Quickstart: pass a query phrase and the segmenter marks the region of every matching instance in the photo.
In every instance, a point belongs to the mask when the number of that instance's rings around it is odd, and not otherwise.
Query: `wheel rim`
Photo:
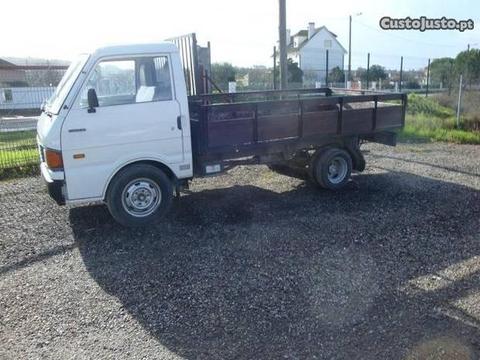
[[[125,211],[129,214],[136,217],[144,217],[153,213],[158,207],[161,202],[161,191],[157,183],[149,179],[143,178],[136,179],[128,183],[125,187],[122,193],[122,204]]]
[[[330,183],[336,184],[341,183],[345,178],[347,174],[348,170],[348,166],[347,162],[343,157],[337,156],[333,158],[332,158],[330,162],[328,164],[328,179]]]

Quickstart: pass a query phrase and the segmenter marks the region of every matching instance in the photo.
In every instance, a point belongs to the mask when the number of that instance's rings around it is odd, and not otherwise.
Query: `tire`
[[[156,218],[165,214],[168,210],[171,204],[173,196],[173,189],[172,182],[163,171],[152,165],[140,164],[132,165],[122,170],[115,176],[111,182],[107,193],[106,202],[109,210],[113,218],[119,223],[125,226],[133,227],[146,225],[150,223]]]
[[[332,190],[338,190],[344,187],[347,183],[351,175],[352,167],[352,159],[349,153],[345,150],[338,148],[328,148],[314,156],[311,167],[313,180],[321,187]]]

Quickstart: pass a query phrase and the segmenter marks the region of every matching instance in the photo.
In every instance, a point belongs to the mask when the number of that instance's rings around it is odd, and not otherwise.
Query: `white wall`
[[[331,40],[331,46],[329,49],[329,71],[337,66],[341,69],[344,69],[344,51],[338,44],[333,36],[329,32],[323,29],[312,37],[304,47],[300,50],[301,60],[300,66],[306,75],[315,73],[317,77],[316,81],[325,81],[326,59],[326,55],[325,40]]]
[[[0,110],[27,109],[39,109],[44,101],[48,99],[52,95],[55,90],[55,87],[14,87],[10,88],[0,88]],[[8,101],[8,94],[11,90],[12,100]]]
[[[0,82],[7,82],[22,81],[26,81],[26,75],[24,70],[6,69],[0,69]]]
[[[297,47],[307,39],[307,37],[303,36],[298,36],[298,35],[293,37],[293,46],[296,47]]]

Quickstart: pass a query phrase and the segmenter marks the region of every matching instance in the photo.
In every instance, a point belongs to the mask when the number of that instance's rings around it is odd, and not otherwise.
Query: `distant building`
[[[60,80],[69,64],[69,62],[61,60],[53,60],[30,58],[2,57],[4,58],[0,58],[0,86],[5,87],[17,87],[40,86],[56,86]]]
[[[0,113],[33,109],[39,109],[43,102],[51,96],[68,66],[68,62],[57,60],[51,60],[27,58],[16,58],[4,57],[0,59]]]
[[[26,86],[26,74],[25,70],[20,69],[13,63],[6,60],[0,58],[0,86]]]
[[[316,28],[314,22],[309,22],[307,30],[301,30],[292,36],[290,34],[290,30],[287,30],[287,57],[298,64],[304,75],[304,83],[325,82],[326,68],[326,55],[327,49],[329,54],[328,66],[329,72],[334,68],[338,67],[343,70],[344,68],[344,57],[347,52],[338,40],[336,35],[323,26]]]

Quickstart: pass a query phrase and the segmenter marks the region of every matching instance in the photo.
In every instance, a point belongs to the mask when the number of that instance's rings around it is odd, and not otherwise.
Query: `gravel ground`
[[[40,179],[34,177],[0,184],[0,359],[41,358],[209,358],[444,359],[476,359],[480,349],[480,147],[429,143],[425,144],[403,144],[395,148],[367,145],[367,171],[355,176],[344,191],[336,193],[318,190],[301,180],[273,173],[264,166],[239,167],[219,177],[193,181],[190,192],[175,200],[170,214],[149,228],[132,230],[115,225],[104,206],[59,208],[46,196]]]

